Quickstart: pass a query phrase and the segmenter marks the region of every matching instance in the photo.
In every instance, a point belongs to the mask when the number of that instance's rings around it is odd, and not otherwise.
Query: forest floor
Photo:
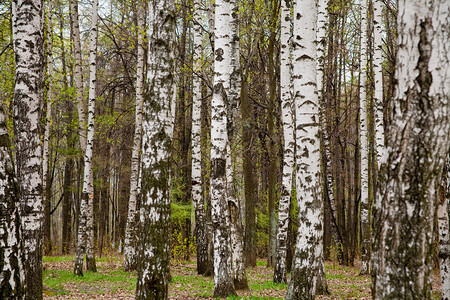
[[[44,257],[44,270],[43,274],[44,286],[44,299],[134,299],[136,284],[136,273],[124,272],[122,268],[122,257],[112,255],[107,257],[97,258],[97,266],[98,272],[86,272],[83,277],[77,277],[73,275],[74,256],[60,256]],[[355,267],[343,266],[333,262],[326,262],[326,276],[331,295],[315,297],[318,299],[371,299],[370,287],[371,280],[369,275],[359,276],[358,263]],[[205,277],[197,275],[195,261],[177,262],[171,266],[172,279],[169,286],[169,299],[212,299],[214,284],[212,277]],[[272,283],[273,269],[266,267],[265,261],[260,260],[255,268],[247,269],[250,290],[238,292],[239,297],[231,297],[228,299],[283,299],[287,288],[287,284],[276,284]],[[438,269],[433,274],[433,299],[440,299],[440,283]]]

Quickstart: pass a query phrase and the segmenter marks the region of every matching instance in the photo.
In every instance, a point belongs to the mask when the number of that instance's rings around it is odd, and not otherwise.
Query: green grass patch
[[[130,273],[119,270],[114,270],[110,272],[86,272],[81,277],[74,275],[72,271],[62,270],[47,270],[43,272],[43,281],[46,286],[53,289],[64,290],[64,284],[69,283],[75,283],[80,286],[80,291],[87,293],[103,294],[109,291],[114,292],[121,289],[131,291],[136,289],[136,277]],[[85,286],[89,286],[94,287],[88,289],[82,288]]]
[[[250,284],[250,289],[255,290],[263,290],[267,289],[278,290],[282,290],[287,288],[287,284],[283,283],[275,283],[271,280],[268,280],[268,281],[253,283],[254,284]]]
[[[256,265],[257,266],[267,266],[267,261],[261,260],[257,260]]]

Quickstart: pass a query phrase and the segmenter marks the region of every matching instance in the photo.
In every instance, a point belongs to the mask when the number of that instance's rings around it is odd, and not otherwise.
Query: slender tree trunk
[[[269,95],[269,99],[267,117],[267,132],[268,138],[267,145],[269,164],[268,173],[268,203],[269,225],[268,266],[269,267],[273,267],[275,258],[276,246],[276,225],[275,196],[275,192],[277,176],[277,159],[276,154],[274,124],[275,126],[274,114],[277,91],[276,68],[274,60],[275,50],[276,29],[278,13],[279,10],[278,1],[272,1],[272,14],[270,24],[271,31],[270,33],[268,49],[268,63]]]
[[[20,260],[20,256],[22,252],[21,248],[19,208],[19,192],[14,169],[13,156],[11,152],[11,143],[6,123],[7,119],[2,105],[0,105],[0,200],[1,205],[0,214],[0,232],[2,233],[0,237],[0,298],[5,299],[22,299],[23,294],[21,276],[22,266]]]
[[[383,71],[382,73],[383,53],[382,28],[383,22],[382,18],[383,4],[383,0],[373,0],[373,15],[374,21],[373,30],[374,28],[373,37],[373,62],[374,84],[374,96],[373,101],[374,105],[375,131],[375,143],[377,162],[378,168],[385,151],[384,140],[383,95]],[[376,176],[372,177],[376,179]]]
[[[361,228],[362,234],[361,238],[362,242],[362,263],[360,273],[362,275],[369,273],[370,249],[370,238],[369,203],[369,149],[367,123],[368,123],[367,106],[367,46],[367,1],[364,0],[360,2],[361,8],[361,23],[360,28],[361,36],[360,79],[360,127],[361,167]]]
[[[73,35],[72,35],[74,46],[75,70],[74,74],[75,80],[75,87],[76,101],[78,110],[79,126],[80,146],[83,153],[85,153],[86,149],[86,128],[85,111],[83,98],[84,98],[83,86],[82,69],[81,45],[80,38],[79,22],[78,5],[78,0],[70,0],[71,10],[71,21],[73,29]]]
[[[62,221],[61,219],[62,227],[61,229],[62,233],[62,253],[70,253],[70,244],[72,228],[71,225],[71,203],[72,193],[71,188],[73,161],[72,155],[67,155],[64,168],[63,190],[62,211]],[[63,42],[61,42],[61,56],[63,76],[64,98],[65,105],[67,109],[67,119],[66,123],[68,127],[66,135],[67,150],[70,154],[75,148],[75,137],[73,133],[72,123],[73,121],[73,105],[72,100],[67,96],[68,90],[66,55],[65,47]],[[60,41],[63,41],[64,22],[62,10],[60,7],[60,20],[59,18],[60,31],[59,35]]]
[[[439,260],[440,272],[442,287],[442,299],[450,299],[450,242],[449,233],[450,235],[449,226],[449,212],[448,208],[450,192],[450,179],[449,175],[450,165],[450,157],[448,152],[446,160],[446,166],[444,170],[443,178],[439,192],[439,204],[437,210],[439,240]]]
[[[241,112],[243,123],[243,165],[245,194],[245,219],[244,252],[246,256],[246,266],[252,267],[256,266],[256,215],[255,208],[256,186],[256,179],[254,174],[255,168],[254,161],[255,154],[253,149],[254,143],[253,104],[252,104],[248,94],[248,83],[247,81],[248,75],[245,70],[242,75],[241,102],[242,107]]]
[[[237,189],[237,168],[235,165],[235,158],[237,153],[238,141],[238,133],[235,125],[239,123],[239,112],[240,80],[239,39],[238,8],[236,0],[230,0],[230,12],[231,10],[230,20],[231,24],[230,29],[230,84],[228,96],[227,111],[227,131],[228,139],[226,163],[227,194],[230,217],[230,226],[232,257],[232,264],[235,289],[240,290],[248,289],[248,285],[245,267],[245,258],[243,244],[243,228],[241,216],[241,203]]]
[[[47,62],[47,87],[46,94],[47,94],[44,111],[45,111],[43,145],[43,159],[42,163],[43,175],[44,205],[44,218],[43,227],[44,241],[43,245],[45,254],[49,255],[52,249],[50,223],[51,223],[50,209],[51,203],[51,186],[49,168],[49,143],[51,119],[52,97],[52,81],[53,71],[52,48],[52,21],[51,23],[53,5],[52,5],[51,0],[48,6],[46,28],[47,33],[46,35],[47,49],[46,54]]]
[[[170,145],[173,132],[173,120],[171,106],[175,92],[173,88],[175,35],[175,7],[174,2],[167,0],[150,0],[149,5],[149,33],[148,74],[149,96],[144,103],[143,110],[143,139],[141,173],[142,180],[141,184],[142,198],[140,216],[138,242],[138,274],[136,292],[136,299],[168,299],[169,267],[169,256],[170,252],[168,236],[170,236],[170,208],[169,185],[169,159]]]
[[[19,187],[19,197],[20,207],[19,212],[21,220],[23,247],[24,252],[22,258],[23,262],[25,299],[42,299],[42,242],[43,238],[42,231],[43,220],[42,169],[42,149],[40,136],[43,132],[41,125],[43,98],[43,71],[44,67],[43,52],[43,2],[39,0],[29,1],[18,0],[13,2],[13,27],[14,47],[16,62],[14,100],[14,128],[17,176]]]
[[[293,59],[295,63],[293,76],[294,96],[296,107],[296,127],[297,149],[296,158],[297,172],[296,181],[298,206],[300,210],[299,215],[299,226],[291,279],[287,290],[286,299],[312,299],[316,295],[328,293],[323,258],[323,213],[321,175],[320,176],[319,103],[317,93],[317,51],[316,46],[317,12],[316,1],[310,0],[297,0],[294,5],[294,46]]]
[[[136,269],[135,247],[136,211],[138,184],[140,153],[141,149],[142,123],[143,89],[143,84],[145,79],[144,72],[144,66],[145,62],[144,55],[145,10],[146,6],[143,1],[139,1],[138,14],[138,57],[136,87],[136,102],[135,125],[134,139],[131,162],[130,187],[130,194],[125,235],[124,248],[124,271],[131,271]]]
[[[387,155],[382,159],[378,184],[378,192],[374,207],[373,233],[374,237],[373,249],[372,294],[375,299],[431,299],[431,287],[433,236],[434,219],[437,204],[436,200],[437,188],[448,151],[449,136],[448,109],[450,90],[448,79],[450,55],[448,20],[450,16],[450,3],[444,0],[431,2],[422,0],[408,1],[398,1],[398,37],[399,45],[396,68],[396,98],[392,105],[392,122],[386,134]]]
[[[202,93],[202,83],[200,75],[202,64],[202,52],[201,11],[201,1],[194,1],[194,29],[193,68],[194,72],[193,77],[193,94],[192,117],[192,199],[195,209],[195,233],[197,244],[197,270],[198,274],[203,274],[207,271],[208,263],[208,241],[206,227],[206,217],[202,185],[203,185],[202,169],[201,158],[202,160],[201,137],[202,130],[201,125]]]
[[[96,67],[97,45],[98,4],[98,0],[94,0],[93,6],[90,42],[90,53],[89,57],[90,67],[89,103],[88,108],[88,122],[86,146],[86,150],[84,160],[84,170],[83,189],[80,210],[80,217],[78,233],[78,241],[75,265],[74,270],[75,275],[82,276],[83,262],[84,253],[86,253],[86,269],[90,271],[96,272],[94,247],[93,208],[94,199],[92,159],[92,153],[94,138],[94,118],[96,95]]]
[[[286,276],[287,270],[286,260],[289,223],[289,217],[291,201],[295,146],[294,131],[294,118],[292,97],[291,90],[291,63],[289,41],[291,34],[291,19],[290,12],[291,2],[287,0],[281,0],[281,15],[280,19],[281,25],[281,34],[280,38],[281,50],[280,57],[281,61],[280,70],[281,105],[283,126],[284,144],[282,187],[279,202],[279,206],[277,230],[276,255],[273,281],[276,283],[287,282]]]

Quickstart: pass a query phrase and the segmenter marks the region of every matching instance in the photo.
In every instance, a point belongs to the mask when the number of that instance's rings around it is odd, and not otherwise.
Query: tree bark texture
[[[25,293],[24,299],[42,299],[42,246],[43,204],[42,159],[42,148],[40,136],[43,132],[41,124],[43,100],[43,71],[44,67],[43,52],[43,1],[39,0],[28,1],[16,0],[13,3],[13,27],[14,47],[16,62],[14,100],[14,127],[17,175],[19,188],[20,216],[21,220],[23,248],[22,264],[24,271],[23,285]]]
[[[228,141],[227,122],[227,107],[231,66],[230,32],[229,28],[231,19],[231,6],[229,0],[219,0],[215,2],[215,26],[214,33],[215,37],[214,62],[214,80],[211,119],[211,200],[213,231],[214,257],[214,297],[226,297],[229,295],[236,295],[233,282],[229,229],[229,214],[226,189],[227,182],[226,173],[226,146]]]
[[[151,0],[148,5],[149,27],[148,36],[149,40],[148,65],[148,91],[143,106],[141,173],[141,192],[142,196],[138,229],[137,256],[139,260],[136,293],[136,299],[168,299],[170,252],[169,246],[170,226],[169,168],[169,158],[171,139],[173,133],[172,102],[174,94],[174,60],[175,38],[175,6],[172,0]]]
[[[360,216],[361,214],[362,249],[361,247],[362,262],[360,271],[360,275],[369,274],[370,250],[370,232],[369,209],[369,147],[368,136],[367,91],[367,54],[368,50],[367,35],[367,0],[362,0],[360,4],[361,23],[360,28],[361,35],[360,44],[361,53],[360,58],[360,77],[359,81],[360,95],[360,145],[361,153],[360,157],[361,171],[361,209]]]
[[[11,151],[11,143],[6,124],[6,115],[3,109],[3,105],[0,104],[0,299],[20,299],[23,295],[21,277],[23,273],[21,274],[20,256],[22,252],[20,235],[19,200],[18,186],[15,176],[13,157]]]
[[[386,155],[382,160],[378,184],[378,193],[374,208],[373,233],[374,237],[373,250],[372,292],[374,299],[431,299],[432,250],[434,218],[436,211],[436,195],[448,148],[448,103],[450,92],[450,51],[448,42],[450,29],[449,24],[450,3],[446,1],[403,0],[398,2],[398,48],[395,75],[397,80],[395,100],[392,105],[392,122],[386,134]]]
[[[286,299],[313,299],[315,295],[319,295],[327,292],[323,255],[323,210],[321,177],[320,173],[319,104],[317,93],[317,67],[316,63],[317,55],[316,43],[317,39],[317,10],[316,1],[310,0],[297,0],[294,4],[294,49],[293,56],[294,66],[293,77],[294,97],[296,108],[296,162],[297,170],[296,175],[297,199],[299,210],[299,226],[291,276],[286,295]]]
[[[291,61],[289,44],[291,35],[291,19],[290,12],[291,2],[287,0],[281,0],[281,15],[280,20],[281,32],[280,41],[281,47],[280,58],[281,62],[280,69],[281,110],[282,114],[284,143],[283,154],[283,162],[282,185],[279,203],[277,229],[276,256],[274,268],[274,276],[273,281],[277,283],[287,283],[286,275],[287,271],[286,259],[289,224],[289,218],[292,190],[295,146],[294,131],[294,109],[291,90]]]
[[[449,226],[449,213],[448,208],[450,192],[450,184],[449,175],[450,165],[449,152],[447,155],[446,164],[439,192],[439,204],[437,209],[439,244],[439,258],[440,274],[442,286],[442,299],[446,300],[450,299],[450,242],[449,233],[450,235]]]

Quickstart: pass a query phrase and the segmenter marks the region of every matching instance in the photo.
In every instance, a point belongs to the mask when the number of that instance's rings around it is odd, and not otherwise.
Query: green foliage
[[[189,253],[195,256],[197,248],[196,245],[195,237],[191,240],[189,244],[187,239],[183,239],[183,235],[182,234],[178,229],[174,229],[172,233],[171,244],[171,257],[176,261],[182,261],[186,258],[186,253]]]

